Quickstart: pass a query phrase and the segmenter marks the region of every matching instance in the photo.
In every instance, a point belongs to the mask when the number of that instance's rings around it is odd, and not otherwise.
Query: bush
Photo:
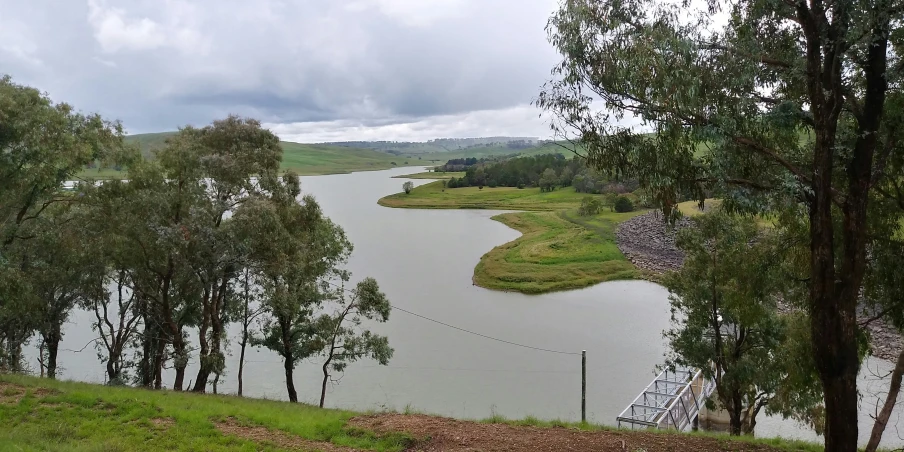
[[[578,214],[581,216],[591,216],[599,214],[602,211],[603,205],[602,201],[597,197],[587,196],[582,199],[580,207],[578,209]]]
[[[625,212],[630,212],[634,210],[634,206],[630,199],[625,196],[620,196],[615,200],[614,207],[616,212],[624,213]]]

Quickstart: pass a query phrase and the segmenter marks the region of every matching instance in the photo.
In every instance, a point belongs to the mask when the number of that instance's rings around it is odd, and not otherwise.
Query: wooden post
[[[582,385],[581,408],[581,417],[582,423],[586,423],[586,350],[582,350]]]

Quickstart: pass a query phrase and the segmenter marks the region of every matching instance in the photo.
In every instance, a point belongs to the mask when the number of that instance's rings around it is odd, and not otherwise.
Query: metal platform
[[[682,431],[693,425],[696,418],[706,401],[715,389],[715,383],[704,378],[701,369],[686,369],[664,370],[634,400],[617,418],[618,426],[633,429],[637,427],[646,428],[673,429]]]

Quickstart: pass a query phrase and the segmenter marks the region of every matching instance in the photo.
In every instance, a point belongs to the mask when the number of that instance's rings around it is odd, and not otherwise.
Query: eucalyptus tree
[[[382,365],[387,365],[393,354],[393,350],[389,345],[388,338],[361,328],[364,320],[383,322],[388,321],[391,309],[391,305],[384,293],[380,291],[377,281],[368,277],[358,283],[353,291],[347,296],[343,288],[336,292],[338,305],[333,314],[322,314],[315,324],[324,346],[323,352],[326,358],[322,366],[323,375],[319,407],[324,408],[327,386],[331,377],[331,372],[343,372],[349,364],[363,358],[369,357]]]
[[[236,283],[236,290],[231,291],[239,301],[233,304],[236,311],[235,316],[241,324],[242,329],[239,341],[240,352],[237,376],[237,395],[243,396],[243,377],[246,349],[255,337],[254,333],[251,328],[253,323],[265,313],[266,308],[261,301],[262,294],[260,288],[255,279],[256,274],[250,266],[246,266],[242,271]]]
[[[791,352],[799,336],[790,332],[792,320],[777,314],[777,303],[785,294],[787,285],[781,265],[776,265],[776,260],[781,258],[775,237],[761,232],[754,218],[734,216],[717,211],[692,218],[692,226],[679,231],[676,244],[687,255],[683,267],[665,277],[664,284],[669,290],[673,327],[664,334],[670,345],[669,365],[699,368],[716,386],[715,393],[719,406],[729,414],[730,434],[752,434],[760,411],[785,414],[818,425],[819,421],[811,416],[820,396],[817,380],[797,373],[798,356]],[[791,393],[797,394],[796,399],[784,396]]]
[[[38,302],[33,313],[37,320],[36,329],[40,336],[42,353],[46,352],[46,356],[42,356],[41,365],[46,368],[46,375],[53,380],[57,375],[58,348],[63,336],[62,327],[77,304],[92,292],[89,267],[99,262],[98,248],[90,246],[84,226],[84,208],[59,203],[48,207],[42,216],[20,230],[27,231],[29,238],[14,246],[23,256],[21,268],[33,291]]]
[[[342,229],[325,217],[315,199],[308,194],[297,200],[301,193],[298,176],[288,171],[283,177],[281,185],[273,190],[268,198],[262,197],[246,202],[236,211],[235,218],[246,227],[266,310],[263,320],[262,336],[254,342],[275,351],[283,358],[288,399],[294,403],[298,400],[293,377],[294,369],[298,362],[323,351],[324,343],[318,333],[315,316],[323,301],[332,298],[330,280],[347,280],[348,274],[341,269],[352,249]]]
[[[270,131],[262,128],[257,120],[229,116],[197,131],[195,138],[199,146],[184,148],[196,154],[190,156],[199,166],[204,179],[197,182],[206,186],[209,199],[204,205],[196,207],[205,213],[187,227],[192,237],[192,258],[190,263],[201,284],[202,296],[200,300],[199,345],[200,366],[192,391],[204,392],[211,373],[222,373],[225,359],[222,350],[228,311],[227,302],[234,298],[228,296],[229,288],[247,262],[247,250],[232,219],[227,216],[253,195],[275,189],[282,155],[279,139]]]
[[[17,242],[26,241],[31,236],[22,229],[35,221],[51,206],[68,197],[60,192],[62,183],[71,179],[89,163],[117,158],[123,148],[122,130],[119,124],[103,120],[99,115],[83,115],[64,103],[55,104],[44,94],[33,88],[14,83],[7,75],[0,78],[0,337],[3,365],[9,370],[20,370],[21,347],[37,327],[37,318],[33,315],[37,300],[22,271],[23,256],[12,249]]]
[[[549,22],[549,39],[563,57],[536,103],[556,116],[553,126],[558,132],[574,131],[585,149],[588,163],[609,174],[637,178],[668,214],[683,195],[701,201],[710,190],[726,198],[726,208],[755,213],[771,213],[799,205],[807,236],[807,309],[812,339],[812,354],[823,388],[826,413],[825,446],[828,452],[857,450],[858,393],[856,379],[860,365],[858,306],[867,265],[867,245],[882,239],[869,232],[870,197],[904,200],[893,188],[902,180],[900,170],[886,164],[902,151],[892,132],[901,129],[900,102],[886,102],[887,97],[896,97],[902,78],[900,51],[903,35],[898,31],[904,9],[892,1],[746,0],[733,2],[708,0],[700,12],[690,2],[565,0]],[[628,125],[627,117],[640,122],[641,128]]]

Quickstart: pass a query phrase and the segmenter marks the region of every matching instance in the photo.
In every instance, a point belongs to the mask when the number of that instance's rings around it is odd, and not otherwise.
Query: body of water
[[[367,360],[350,365],[338,384],[328,388],[327,406],[360,410],[407,409],[461,418],[484,418],[496,414],[512,418],[535,416],[542,419],[580,420],[581,350],[587,350],[587,401],[588,421],[614,425],[616,416],[652,379],[665,351],[662,331],[669,326],[668,292],[657,284],[641,281],[610,282],[579,290],[532,296],[486,290],[472,284],[473,269],[481,256],[494,247],[517,238],[519,233],[489,218],[498,212],[478,210],[433,210],[391,209],[376,205],[380,197],[400,191],[403,180],[390,177],[418,171],[413,167],[392,170],[302,178],[302,190],[315,196],[326,214],[345,229],[355,248],[348,265],[353,282],[372,275],[395,306],[454,326],[520,344],[574,354],[551,353],[494,341],[435,323],[395,310],[388,323],[373,328],[388,337],[396,353],[387,367]],[[102,383],[105,371],[88,342],[97,336],[90,328],[93,314],[75,311],[66,327],[59,359],[63,378]],[[279,356],[267,350],[251,348],[247,354],[244,384],[246,396],[286,399],[284,375]],[[294,378],[300,401],[315,403],[320,399],[321,361],[316,358],[299,365]],[[875,396],[885,386],[865,368],[862,374],[863,408],[860,421],[862,441],[868,437]],[[815,434],[790,421],[764,417],[758,424],[758,435],[816,439]],[[237,391],[238,327],[233,325],[226,375],[219,391],[226,393]],[[894,414],[883,445],[904,444],[896,433],[899,413]],[[871,359],[866,367],[882,375],[891,370],[890,363]],[[192,378],[198,368],[189,366],[186,378]],[[169,373],[163,383],[171,386],[173,373]],[[430,181],[414,180],[416,186]]]

